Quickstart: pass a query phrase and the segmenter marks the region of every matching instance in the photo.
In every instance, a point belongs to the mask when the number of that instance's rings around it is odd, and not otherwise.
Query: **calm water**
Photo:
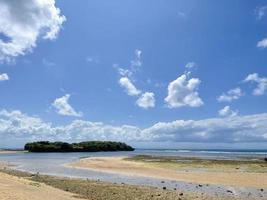
[[[124,183],[138,185],[146,185],[160,187],[165,186],[171,188],[177,187],[176,188],[195,191],[197,184],[165,180],[162,184],[162,180],[150,178],[129,176],[104,173],[81,169],[69,168],[65,167],[64,165],[78,160],[84,157],[111,156],[120,156],[149,155],[172,156],[194,157],[224,159],[231,159],[264,158],[267,154],[267,150],[256,150],[252,151],[242,150],[173,150],[142,150],[140,149],[133,152],[105,152],[83,153],[24,153],[4,154],[0,154],[0,162],[8,163],[15,166],[16,169],[29,172],[36,173],[38,172],[42,174],[81,178],[86,178],[94,180],[99,180],[120,183]],[[198,189],[202,192],[207,192],[225,195],[225,192],[229,187],[210,185],[209,187],[203,187]],[[261,195],[256,188],[236,189],[231,187],[229,188],[242,196],[246,196],[249,192],[256,196]],[[265,191],[263,196],[267,195]]]
[[[132,152],[96,152],[74,153],[27,153],[5,154],[0,154],[0,162],[7,162],[10,164],[15,165],[17,169],[23,170],[31,172],[38,172],[47,174],[60,175],[76,176],[80,177],[76,170],[70,171],[62,165],[74,162],[84,157],[111,156],[123,156],[146,155],[169,156],[196,157],[210,159],[248,159],[258,158],[262,159],[267,156],[267,150],[256,150],[252,151],[244,150],[149,150],[139,149]]]

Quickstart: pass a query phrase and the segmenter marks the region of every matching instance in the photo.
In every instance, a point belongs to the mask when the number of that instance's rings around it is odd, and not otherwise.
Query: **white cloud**
[[[238,87],[233,89],[232,89],[227,92],[226,94],[224,93],[217,98],[218,101],[221,102],[231,102],[231,101],[239,99],[242,95],[243,97],[243,93],[242,90]]]
[[[138,67],[141,67],[142,65],[141,54],[142,56],[142,51],[138,49],[136,49],[134,53],[135,53],[135,59],[131,61],[131,69],[134,71],[136,71]]]
[[[150,92],[146,92],[140,96],[136,102],[136,103],[138,106],[146,109],[155,107],[155,100],[154,93]]]
[[[258,18],[259,20],[263,18],[267,13],[267,5],[266,5],[256,8],[255,12],[257,16],[257,20]]]
[[[0,61],[12,61],[13,58],[17,56],[22,55],[30,51],[36,46],[36,42],[38,38],[47,39],[52,40],[56,38],[60,29],[62,25],[65,20],[64,16],[60,15],[60,11],[55,5],[55,0],[32,0],[22,1],[0,0],[0,33],[4,35],[8,40],[0,40]]]
[[[190,69],[195,68],[196,67],[196,63],[194,62],[188,62],[185,67],[185,68]]]
[[[242,81],[245,82],[254,82],[258,85],[257,86],[253,91],[253,95],[257,95],[256,96],[260,95],[264,95],[267,89],[267,77],[258,77],[260,76],[256,73],[252,73],[254,74],[250,74]]]
[[[56,110],[58,114],[62,115],[67,116],[82,117],[83,114],[80,112],[75,111],[73,107],[69,104],[69,100],[70,96],[71,95],[67,94],[62,97],[55,99],[53,103],[52,104],[52,105]]]
[[[126,77],[131,77],[133,74],[133,72],[127,69],[119,68],[118,67],[118,72],[121,76]]]
[[[136,87],[133,83],[133,76],[142,65],[141,57],[142,51],[136,48],[135,53],[135,59],[131,61],[131,66],[128,68],[121,68],[117,66],[119,65],[114,65],[118,72],[121,77],[120,76],[119,82],[120,86],[124,88],[126,92],[129,96],[135,96],[139,98],[136,101],[136,105],[138,105],[138,106],[146,109],[151,108],[155,106],[155,100],[154,93],[150,92],[146,92],[142,93],[142,91],[136,88]],[[148,79],[147,78],[147,83],[150,84],[152,80]]]
[[[5,73],[1,74],[0,75],[0,81],[5,81],[9,80],[9,76]]]
[[[262,48],[266,48],[267,46],[267,38],[265,38],[261,40],[257,43],[257,47]]]
[[[136,88],[133,84],[130,79],[126,77],[122,77],[121,79],[120,77],[119,83],[121,86],[122,87],[123,87],[128,95],[132,96],[136,96],[140,94],[142,92]]]
[[[218,111],[218,114],[223,117],[232,117],[237,116],[238,112],[239,111],[235,111],[231,110],[230,106],[225,106],[225,107]]]
[[[22,144],[29,141],[38,140],[52,140],[71,141],[71,142],[87,140],[110,140],[128,142],[137,144],[140,142],[144,142],[148,144],[152,142],[156,142],[160,143],[165,142],[183,142],[200,143],[198,142],[211,143],[267,143],[267,113],[243,116],[236,116],[228,118],[215,118],[199,120],[178,120],[170,122],[159,122],[148,128],[144,129],[134,126],[125,125],[119,126],[113,126],[105,124],[101,122],[93,122],[81,120],[75,120],[66,125],[59,126],[55,126],[51,123],[44,122],[43,120],[38,117],[33,117],[18,111],[12,111],[0,110],[0,143],[1,145],[12,142],[12,144],[19,142]]]
[[[183,74],[175,80],[169,83],[168,88],[168,96],[164,99],[167,104],[169,108],[177,108],[185,106],[194,107],[198,107],[203,105],[204,104],[197,91],[199,86],[201,82],[198,78],[193,78],[189,79],[187,75]]]

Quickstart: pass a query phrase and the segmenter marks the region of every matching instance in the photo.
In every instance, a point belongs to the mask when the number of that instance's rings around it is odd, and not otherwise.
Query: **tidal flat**
[[[222,171],[227,172],[246,172],[267,173],[267,163],[263,158],[247,157],[243,157],[239,159],[206,159],[195,157],[191,157],[169,156],[162,156],[140,155],[124,158],[125,161],[131,161],[141,163],[147,166],[151,167],[155,167],[167,169],[171,169],[181,171],[194,171],[201,172],[199,171],[220,172]]]
[[[16,197],[25,197],[25,189],[31,192],[27,195],[33,195],[33,199],[40,198],[39,194],[46,192],[50,193],[51,192],[61,194],[54,196],[43,196],[42,199],[56,200],[67,199],[72,200],[76,199],[105,200],[148,200],[152,199],[177,200],[192,200],[196,199],[201,200],[209,200],[222,199],[220,198],[216,198],[203,193],[182,191],[176,188],[171,190],[166,188],[161,188],[129,185],[122,183],[120,184],[97,181],[51,176],[23,172],[6,168],[2,168],[0,171],[0,177],[8,180],[9,187],[13,186],[18,187],[18,182],[23,183],[19,190],[15,191],[5,191],[5,199],[12,199],[16,194]],[[9,180],[15,177],[17,177],[16,181],[10,182]],[[3,199],[3,194],[0,194],[0,199]],[[56,192],[53,188],[60,189]],[[2,191],[3,187],[0,187],[0,191]],[[47,188],[47,186],[51,186],[51,188]],[[234,197],[229,199],[235,199]],[[35,191],[37,188],[38,192]]]

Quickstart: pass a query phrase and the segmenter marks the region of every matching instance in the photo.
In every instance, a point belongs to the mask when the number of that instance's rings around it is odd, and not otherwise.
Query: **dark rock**
[[[230,190],[227,190],[228,193],[234,193]]]
[[[175,187],[174,190],[177,190]]]
[[[267,162],[267,156],[264,160]]]
[[[200,184],[197,186],[202,187],[202,185]]]
[[[183,193],[178,194],[181,196],[183,196]]]
[[[163,187],[163,190],[166,190],[166,187]]]
[[[262,188],[259,190],[262,192],[265,190]]]
[[[165,181],[161,181],[161,183],[165,183]]]

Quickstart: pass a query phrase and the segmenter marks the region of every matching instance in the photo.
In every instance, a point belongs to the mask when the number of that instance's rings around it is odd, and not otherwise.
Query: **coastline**
[[[29,151],[21,150],[2,150],[1,148],[0,153],[1,154],[10,154],[15,153],[13,154],[20,153],[25,153]]]
[[[121,184],[89,180],[51,176],[38,174],[33,174],[7,168],[0,168],[0,199],[7,200],[15,199],[22,200],[26,199],[39,200],[41,195],[43,200],[86,200],[84,199],[93,200],[137,200],[135,199],[144,200],[152,199],[163,200],[179,200],[183,199],[192,200],[198,199],[199,200],[237,200],[238,198],[229,196],[225,197],[217,197],[196,191],[187,191],[176,189],[159,188],[146,186],[138,186],[121,183]]]
[[[148,165],[145,163],[126,160],[126,157],[91,157],[89,158],[84,158],[75,163],[68,164],[67,167],[86,169],[101,172],[109,173],[126,175],[131,176],[138,176],[170,180],[190,182],[202,184],[218,184],[227,186],[244,187],[263,188],[267,188],[267,173],[247,172],[238,171],[226,172],[222,169],[222,170],[218,172],[208,171],[194,171],[189,169],[185,171],[181,171],[168,168],[166,169],[160,168],[162,167]]]
[[[74,194],[69,192],[58,189],[50,186],[43,183],[39,183],[28,179],[19,177],[12,175],[10,175],[6,173],[0,172],[0,199],[6,200],[10,200],[14,199],[21,200],[25,199],[38,200],[41,198],[39,197],[45,197],[45,199],[54,200],[77,200],[77,199]],[[80,200],[84,200],[86,199],[80,198]]]
[[[145,180],[151,179],[159,183],[157,185],[136,184],[132,184],[125,179],[125,181],[118,182],[108,181],[99,176],[99,179],[92,179],[88,176],[74,178],[65,174],[65,176],[45,175],[41,172],[30,173],[16,170],[14,170],[13,166],[3,164],[0,168],[0,184],[2,177],[2,173],[17,177],[22,180],[24,179],[34,181],[30,185],[37,187],[42,191],[43,187],[38,187],[40,183],[45,184],[64,191],[71,192],[74,197],[78,195],[80,198],[100,200],[130,200],[137,196],[139,200],[158,199],[163,199],[167,200],[182,199],[192,200],[196,199],[203,200],[211,200],[215,199],[228,200],[233,199],[237,200],[242,199],[263,199],[267,196],[266,189],[262,187],[255,188],[226,186],[222,185],[205,184],[201,182],[184,180],[180,179],[180,175],[185,172],[179,172],[179,181],[172,181],[172,179],[167,180],[160,177],[167,174],[160,174],[158,170],[162,173],[172,173],[172,177],[174,173],[173,168],[167,168],[170,170],[160,169],[158,166],[150,165],[141,162],[131,161],[132,157],[113,157],[96,157],[90,158],[98,160],[96,164],[95,169],[91,169],[82,167],[68,166],[70,172],[73,170],[79,170],[73,168],[82,168],[85,174],[97,174],[101,171],[105,173],[108,177],[112,172],[114,177],[124,175],[129,178],[129,171],[126,173],[123,169],[127,169],[131,171],[131,176]],[[144,170],[146,167],[154,175],[148,176],[137,174],[134,169]],[[109,165],[103,164],[102,158],[108,158]],[[119,166],[113,166],[115,160],[115,164],[120,164],[119,169],[121,171],[114,170]],[[4,185],[0,185],[0,191],[5,189]],[[88,163],[88,158],[79,160]],[[192,172],[189,166],[187,174],[191,174]],[[0,194],[0,199],[9,199],[7,198],[2,198],[1,193]],[[37,195],[34,192],[28,195]],[[15,191],[17,182],[15,185],[13,191]],[[11,196],[13,195],[11,190],[9,190]],[[72,163],[68,165],[78,164],[76,163]],[[52,196],[49,200],[54,200]],[[103,169],[104,166],[109,170]],[[192,174],[196,175],[198,173],[195,172]],[[92,171],[90,172],[83,169],[85,169]],[[64,163],[61,167],[64,168]],[[13,182],[9,187],[12,187]],[[101,162],[99,164],[99,158]],[[96,165],[101,165],[100,167]]]

